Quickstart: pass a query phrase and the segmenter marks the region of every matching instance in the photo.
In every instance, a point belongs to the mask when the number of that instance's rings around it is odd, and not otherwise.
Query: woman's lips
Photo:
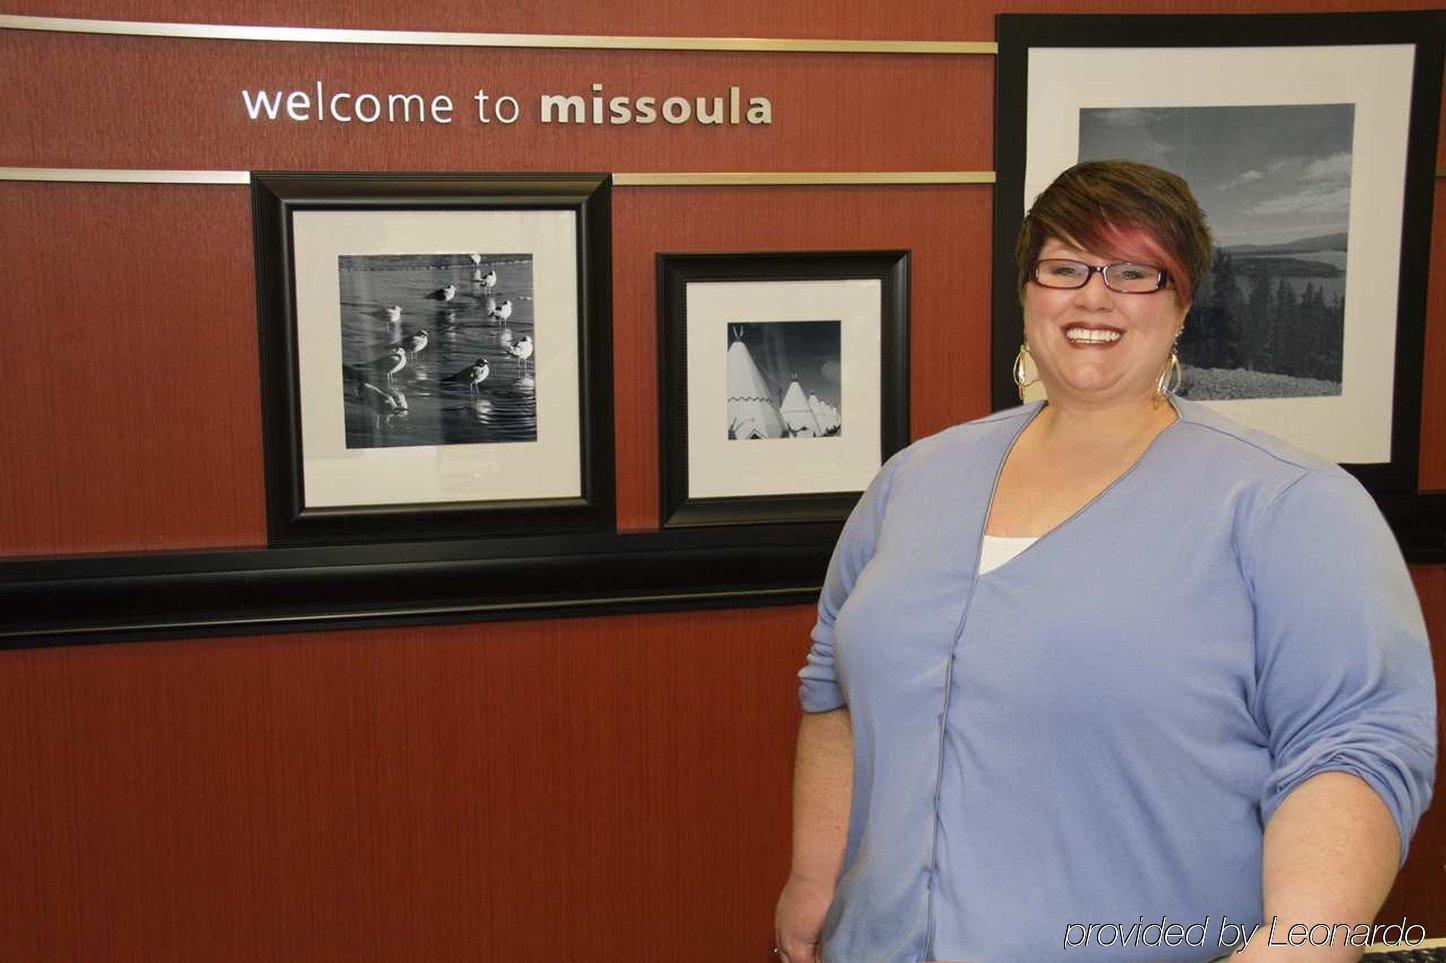
[[[1096,349],[1102,349],[1112,347],[1122,339],[1124,332],[1111,326],[1099,325],[1070,324],[1063,329],[1064,337],[1072,347]]]

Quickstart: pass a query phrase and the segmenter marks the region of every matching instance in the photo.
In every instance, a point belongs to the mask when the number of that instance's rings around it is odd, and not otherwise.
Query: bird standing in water
[[[449,282],[447,285],[434,291],[427,295],[428,299],[436,300],[444,303],[452,301],[456,295],[457,289],[455,284]]]
[[[516,359],[520,372],[524,369],[525,363],[533,354],[534,344],[531,336],[524,336],[520,341],[507,347],[508,352]]]
[[[444,379],[445,382],[466,384],[470,393],[475,393],[479,391],[482,383],[490,374],[490,366],[488,360],[484,357],[478,359],[475,363]]]
[[[390,382],[393,376],[406,366],[407,360],[405,351],[398,347],[392,349],[386,354],[370,362],[371,369],[382,374],[386,381]]]
[[[428,333],[424,330],[418,330],[394,343],[388,347],[404,349],[414,355],[428,345]]]

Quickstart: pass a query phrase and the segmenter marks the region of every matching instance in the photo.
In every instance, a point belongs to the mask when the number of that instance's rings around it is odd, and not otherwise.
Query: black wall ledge
[[[752,526],[742,530],[693,530],[328,547],[56,558],[0,562],[0,649],[459,622],[599,615],[670,609],[813,603],[840,527],[833,523]]]

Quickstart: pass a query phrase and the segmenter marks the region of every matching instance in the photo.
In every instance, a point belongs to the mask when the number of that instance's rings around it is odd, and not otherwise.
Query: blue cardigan
[[[890,963],[894,961],[1209,960],[1226,953],[1237,931],[1262,921],[1262,827],[1292,788],[1323,770],[1353,772],[1377,791],[1399,827],[1402,854],[1431,795],[1436,753],[1436,707],[1429,645],[1417,597],[1397,544],[1370,496],[1342,469],[1188,400],[1174,400],[1178,415],[1127,474],[1012,560],[983,576],[976,575],[985,518],[1004,456],[1042,404],[1024,405],[926,437],[888,460],[865,492],[843,530],[828,570],[799,695],[805,712],[850,709],[854,744],[852,805],[842,874],[824,925],[822,947],[826,963]]]

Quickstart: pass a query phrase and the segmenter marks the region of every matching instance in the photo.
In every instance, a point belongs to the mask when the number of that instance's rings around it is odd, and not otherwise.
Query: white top
[[[983,540],[978,572],[981,576],[1009,561],[1036,541],[1039,536],[1013,537],[994,536],[985,534]]]

